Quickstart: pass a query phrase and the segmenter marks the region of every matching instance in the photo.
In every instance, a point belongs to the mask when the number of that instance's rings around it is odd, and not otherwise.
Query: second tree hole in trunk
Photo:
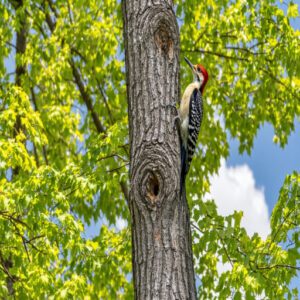
[[[173,42],[172,37],[168,29],[168,28],[169,27],[162,23],[158,28],[154,34],[155,38],[156,45],[161,49],[164,54],[168,55],[170,61],[171,60],[173,59]]]

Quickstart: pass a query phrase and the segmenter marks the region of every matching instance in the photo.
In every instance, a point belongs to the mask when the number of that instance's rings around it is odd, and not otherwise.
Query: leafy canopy
[[[121,12],[120,3],[110,0],[34,1],[26,0],[19,6],[13,1],[3,0],[0,4],[0,230],[1,237],[0,264],[0,296],[7,297],[12,283],[15,297],[24,299],[35,298],[132,299],[130,234],[128,228],[115,227],[123,219],[130,221],[126,200],[128,196],[128,128]],[[230,150],[228,141],[231,136],[238,139],[241,151],[251,152],[253,141],[261,125],[267,122],[274,126],[274,142],[284,147],[300,113],[300,32],[289,25],[292,19],[299,19],[299,7],[291,1],[283,11],[274,1],[177,0],[175,7],[180,27],[181,55],[186,55],[193,61],[204,61],[210,75],[205,97],[205,119],[201,130],[199,147],[188,179],[188,196],[192,215],[196,272],[199,279],[199,294],[201,299],[244,299],[256,299],[260,295],[266,299],[297,298],[298,290],[290,290],[290,283],[299,269],[300,177],[298,173],[287,175],[271,217],[271,233],[265,241],[257,235],[250,237],[240,225],[242,213],[238,212],[226,217],[219,216],[214,202],[200,200],[209,189],[209,177],[218,171],[221,157],[227,158]],[[16,34],[25,28],[24,54],[16,46]],[[182,63],[181,82],[183,88],[190,79],[186,66]],[[230,271],[219,273],[216,264],[220,262],[230,264]],[[18,69],[21,65],[26,69],[18,83]],[[93,235],[89,234],[89,225],[94,226]]]

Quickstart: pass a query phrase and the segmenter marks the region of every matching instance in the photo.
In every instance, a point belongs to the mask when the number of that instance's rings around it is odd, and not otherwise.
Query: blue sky
[[[250,156],[246,154],[240,155],[238,152],[238,142],[235,140],[231,140],[230,145],[230,156],[227,161],[227,166],[235,166],[243,164],[247,164],[253,172],[256,184],[258,188],[263,188],[265,195],[268,208],[270,213],[276,203],[279,191],[286,175],[291,173],[295,170],[300,171],[300,123],[298,119],[295,130],[290,137],[287,144],[284,149],[273,143],[274,130],[270,124],[265,124],[259,131],[254,143],[254,147]]]

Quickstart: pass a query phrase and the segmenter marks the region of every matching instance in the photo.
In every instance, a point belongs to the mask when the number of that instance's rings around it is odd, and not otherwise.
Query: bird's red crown
[[[209,78],[209,76],[207,70],[204,68],[205,67],[199,64],[198,64],[196,65],[195,66],[196,70],[199,72],[200,72],[200,70],[203,75],[204,79],[200,88],[201,93],[203,93],[205,86]]]

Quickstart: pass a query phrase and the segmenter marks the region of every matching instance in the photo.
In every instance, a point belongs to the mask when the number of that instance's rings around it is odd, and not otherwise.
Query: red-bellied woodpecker
[[[184,92],[180,105],[179,114],[180,118],[181,144],[181,178],[180,187],[181,192],[185,184],[185,177],[188,172],[193,155],[195,151],[197,139],[202,121],[203,113],[203,104],[202,97],[205,86],[208,80],[208,74],[206,70],[203,66],[198,64],[194,66],[185,56],[185,60],[188,64],[192,70],[194,77],[194,81],[188,85]]]

